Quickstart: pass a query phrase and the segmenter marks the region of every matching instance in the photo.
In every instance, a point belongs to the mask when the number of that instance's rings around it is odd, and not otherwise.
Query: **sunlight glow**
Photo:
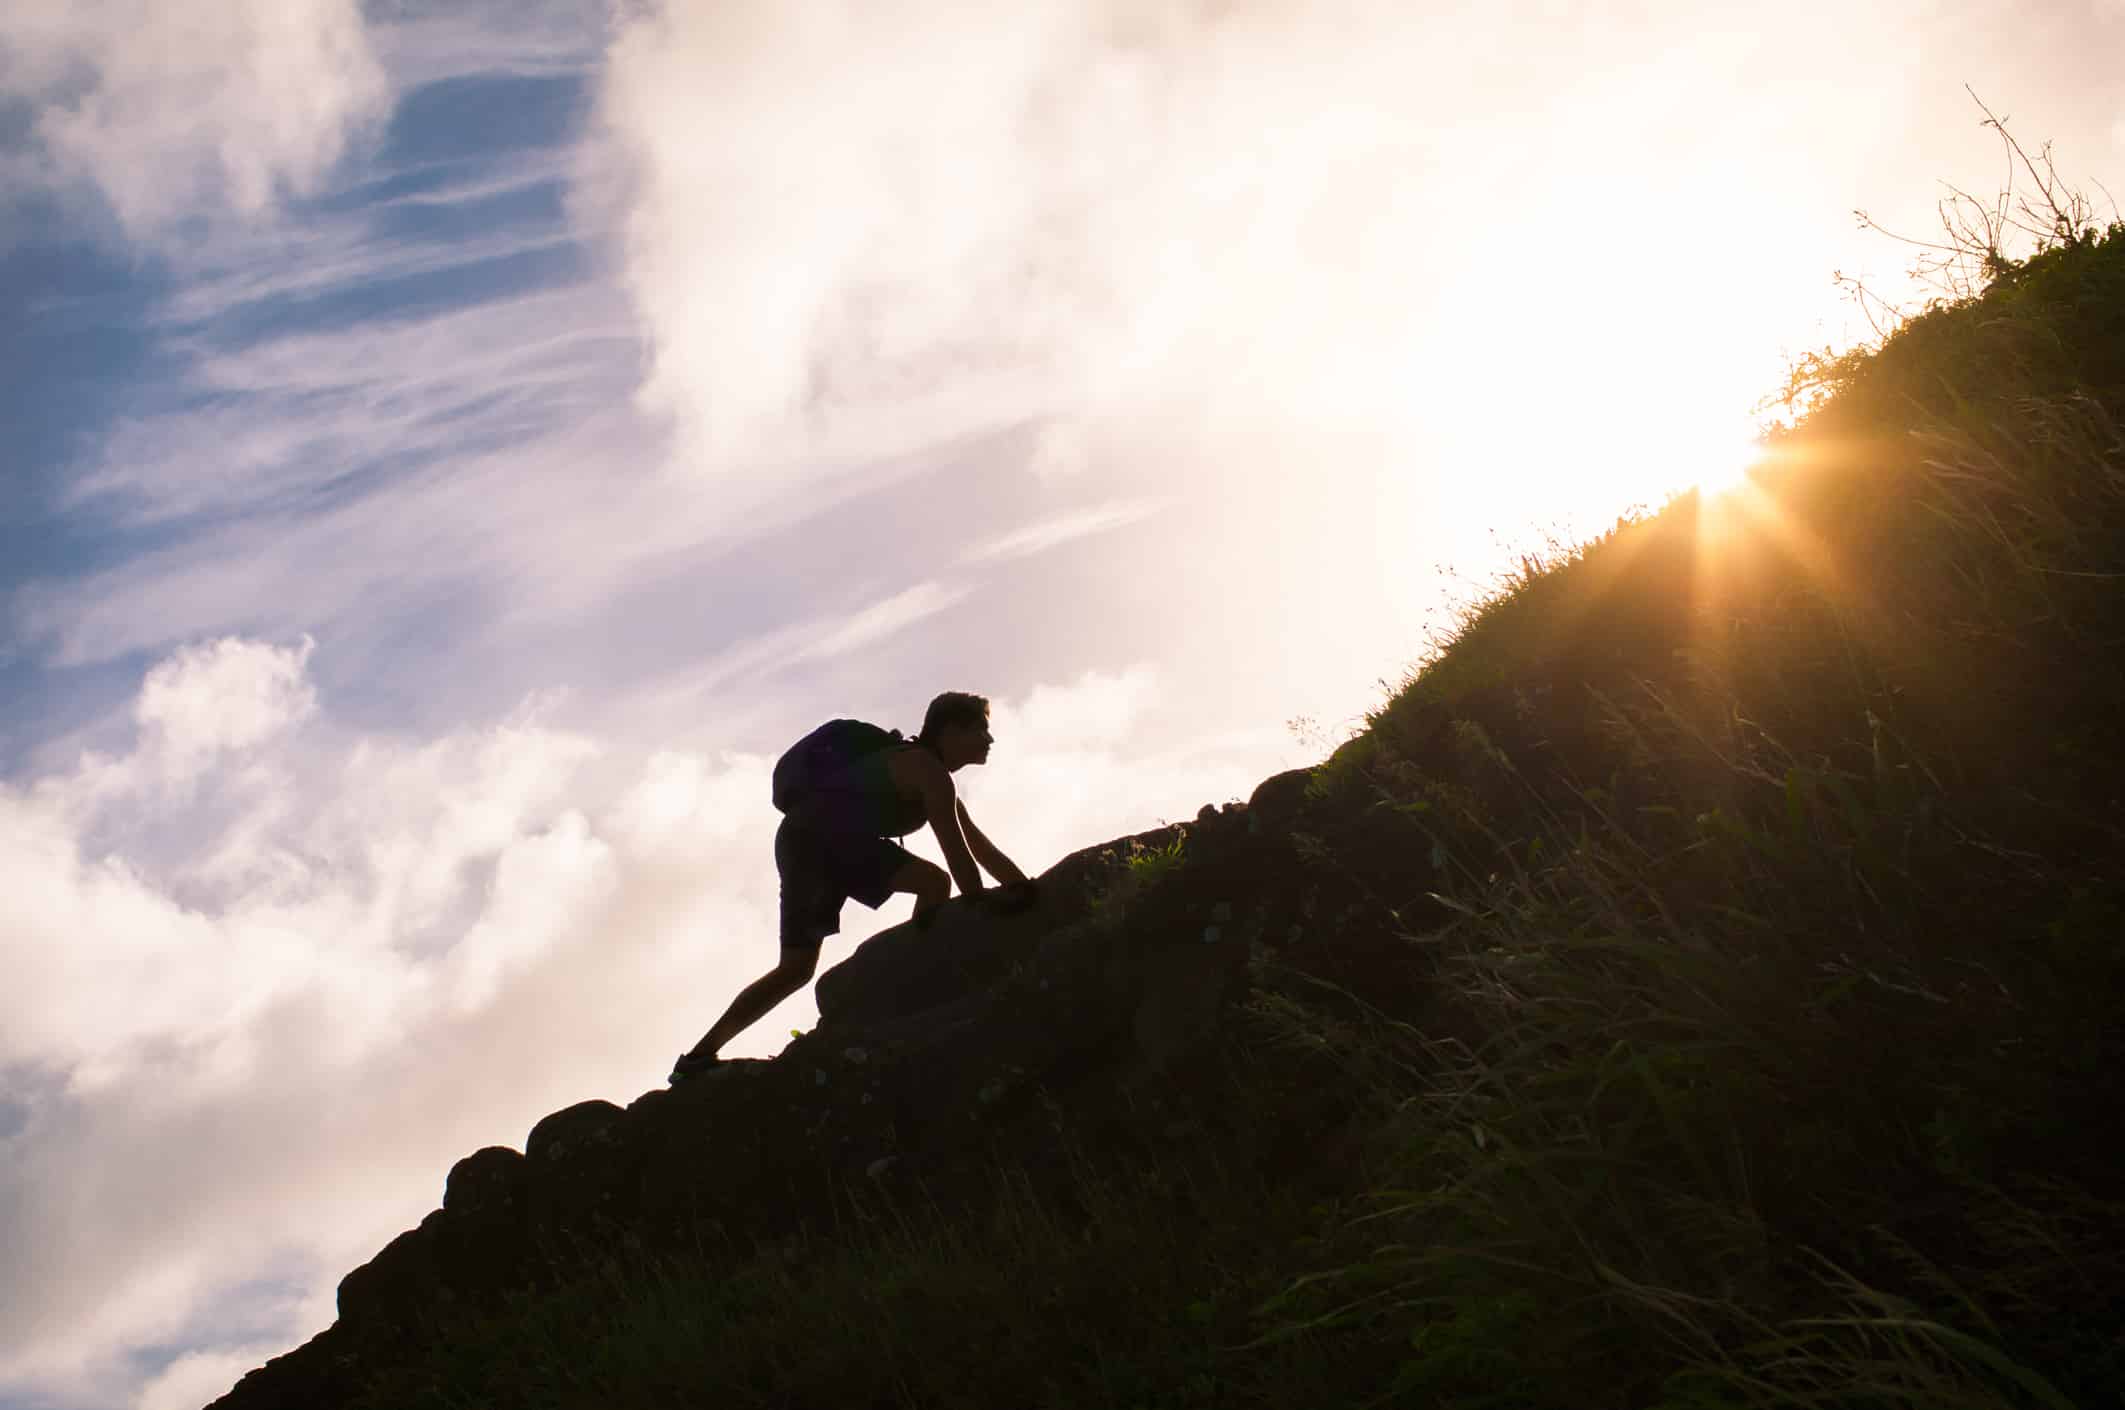
[[[1740,487],[1747,479],[1750,471],[1766,459],[1765,449],[1758,440],[1741,440],[1731,446],[1723,446],[1699,451],[1696,460],[1695,486],[1704,497],[1721,495]]]

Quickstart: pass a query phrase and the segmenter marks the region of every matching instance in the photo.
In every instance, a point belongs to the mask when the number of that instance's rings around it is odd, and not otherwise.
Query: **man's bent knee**
[[[816,970],[819,954],[818,948],[804,948],[786,947],[782,950],[780,961],[772,976],[789,987],[792,992],[811,979]]]
[[[895,890],[913,892],[919,907],[926,908],[941,904],[950,896],[952,882],[949,873],[931,863],[916,858],[895,879]]]

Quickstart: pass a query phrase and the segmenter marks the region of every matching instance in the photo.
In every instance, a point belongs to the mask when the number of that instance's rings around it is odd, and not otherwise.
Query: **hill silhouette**
[[[1807,364],[1796,387],[1815,396],[1744,490],[1714,503],[1689,496],[1504,581],[1331,758],[1188,822],[1088,848],[1048,871],[1037,911],[1000,919],[952,902],[932,931],[887,930],[817,982],[821,1021],[770,1062],[740,1062],[628,1105],[582,1103],[451,1169],[440,1208],[342,1281],[335,1326],[249,1375],[216,1406],[1235,1406],[1313,1404],[2050,1407],[2110,1403],[2125,1376],[2115,1289],[2125,1286],[2125,1155],[2111,1114],[2125,1038],[2125,759],[2125,229],[2066,231],[2027,261],[2000,263],[1981,296],[1921,314],[1875,350]]]

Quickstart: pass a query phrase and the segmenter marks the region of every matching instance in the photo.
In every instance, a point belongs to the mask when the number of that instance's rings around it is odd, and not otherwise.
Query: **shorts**
[[[915,857],[892,839],[786,817],[776,832],[774,851],[780,882],[780,942],[784,949],[817,950],[826,935],[839,933],[841,908],[850,897],[875,910],[893,894],[892,879]]]

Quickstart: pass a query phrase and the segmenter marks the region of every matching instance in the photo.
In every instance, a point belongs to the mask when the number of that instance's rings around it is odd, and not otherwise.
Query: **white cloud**
[[[1484,531],[1546,513],[1584,529],[1664,493],[1746,431],[1748,408],[1781,377],[1779,347],[1814,341],[1794,310],[1834,310],[1828,271],[1855,267],[1847,210],[1865,199],[1923,213],[1939,176],[1989,160],[1968,142],[1967,58],[2026,28],[2008,5],[1966,5],[1914,27],[1914,8],[1805,5],[1774,27],[1674,6],[1263,0],[1217,5],[1139,0],[1041,0],[1001,6],[926,0],[827,8],[666,0],[624,12],[602,81],[600,114],[622,191],[628,283],[654,348],[643,400],[682,429],[685,463],[722,481],[748,479],[765,460],[801,480],[800,449],[902,426],[908,403],[959,388],[968,424],[1049,416],[1040,469],[1103,468],[1120,484],[1235,496],[1305,477],[1390,535],[1434,532],[1405,575],[1351,585],[1350,597],[1418,597],[1437,558],[1484,558]],[[1889,144],[1851,144],[1855,130],[1893,134],[1897,163],[1922,139],[1954,157],[1918,180],[1888,173]],[[2031,37],[2081,83],[2099,45],[2073,52],[2065,22]],[[2049,84],[2031,56],[2009,71],[2026,89]],[[1808,36],[1843,25],[1834,53]]]
[[[306,664],[316,643],[307,637],[295,648],[284,648],[231,637],[184,650],[148,671],[136,703],[135,718],[147,738],[185,774],[221,753],[253,747],[304,718],[315,709],[315,696],[306,679]]]
[[[1032,748],[1047,751],[1095,746],[1112,747],[1121,742],[1156,692],[1156,672],[1141,664],[1115,676],[1093,671],[1068,687],[1037,686],[1022,703],[995,713],[998,731],[1022,731]]]
[[[140,1389],[134,1410],[196,1410],[225,1394],[244,1374],[285,1349],[270,1342],[210,1353],[191,1352],[179,1356]]]
[[[1448,66],[1387,6],[1260,4],[1220,8],[1070,3],[1017,5],[894,4],[833,11],[673,3],[631,23],[614,43],[604,88],[604,118],[635,176],[629,276],[657,348],[646,401],[677,414],[703,452],[724,463],[843,422],[874,423],[908,395],[999,368],[1036,371],[1073,412],[1163,378],[1174,359],[1210,360],[1212,376],[1299,389],[1333,383],[1355,350],[1336,336],[1351,317],[1382,328],[1411,305],[1410,264],[1425,245],[1422,216],[1381,182],[1380,164],[1424,160],[1425,77]]]
[[[211,5],[174,6],[150,0],[85,0],[62,4],[31,2],[0,15],[0,91],[11,91],[41,104],[36,134],[58,162],[96,183],[130,235],[156,237],[184,219],[228,211],[257,217],[282,194],[311,191],[343,152],[353,131],[378,115],[388,89],[364,28],[359,0],[227,0]]]
[[[11,899],[0,937],[0,1067],[26,1120],[0,1143],[0,1231],[14,1268],[40,1271],[0,1287],[0,1396],[51,1394],[64,1403],[166,1405],[211,1397],[243,1370],[322,1326],[337,1278],[434,1204],[451,1161],[483,1143],[517,1143],[540,1114],[593,1094],[625,1101],[654,1084],[740,987],[774,962],[775,889],[766,757],[670,748],[644,753],[552,728],[537,701],[507,720],[423,742],[346,734],[308,680],[316,649],[227,640],[181,651],[146,673],[136,749],[0,791],[0,879]],[[967,788],[988,832],[1029,870],[1082,846],[1250,787],[1272,751],[1259,738],[1146,757],[1134,742],[1161,700],[1154,673],[1139,667],[997,700],[999,755]],[[202,731],[193,791],[123,797],[106,787],[111,771],[139,775],[173,721]],[[745,1035],[733,1052],[766,1054],[815,1016],[807,994]],[[132,1383],[122,1352],[152,1344],[190,1349],[144,1385]],[[851,908],[827,962],[906,908]],[[229,702],[231,727],[203,725],[195,705]],[[282,1290],[257,1302],[260,1278]]]
[[[139,699],[137,751],[0,792],[0,873],[12,898],[0,942],[9,983],[0,999],[0,1062],[30,1106],[1,1191],[11,1258],[51,1274],[0,1292],[0,1385],[75,1376],[116,1346],[162,1340],[282,1246],[310,1249],[304,1278],[334,1278],[413,1212],[478,1125],[488,1140],[521,1140],[521,1127],[581,1080],[501,1018],[539,973],[534,1011],[595,998],[613,979],[562,977],[600,955],[587,943],[661,908],[657,887],[617,895],[623,862],[579,805],[600,795],[585,773],[597,751],[538,722],[536,714],[418,746],[335,735],[327,718],[296,739],[286,727],[315,709],[304,671],[311,649],[226,641],[183,652],[149,672]],[[108,787],[112,773],[141,775],[174,740],[192,748],[194,792],[126,797]],[[606,949],[602,961],[640,1003],[642,970],[671,968],[668,938]],[[614,1040],[616,1012],[578,1016],[579,1041]],[[460,1084],[488,1066],[507,1082],[485,1093]],[[202,875],[240,874],[245,885],[202,887]],[[390,1107],[409,1119],[403,1128],[377,1125]],[[593,1054],[587,1075],[619,1070]],[[661,879],[683,894],[699,877]]]

